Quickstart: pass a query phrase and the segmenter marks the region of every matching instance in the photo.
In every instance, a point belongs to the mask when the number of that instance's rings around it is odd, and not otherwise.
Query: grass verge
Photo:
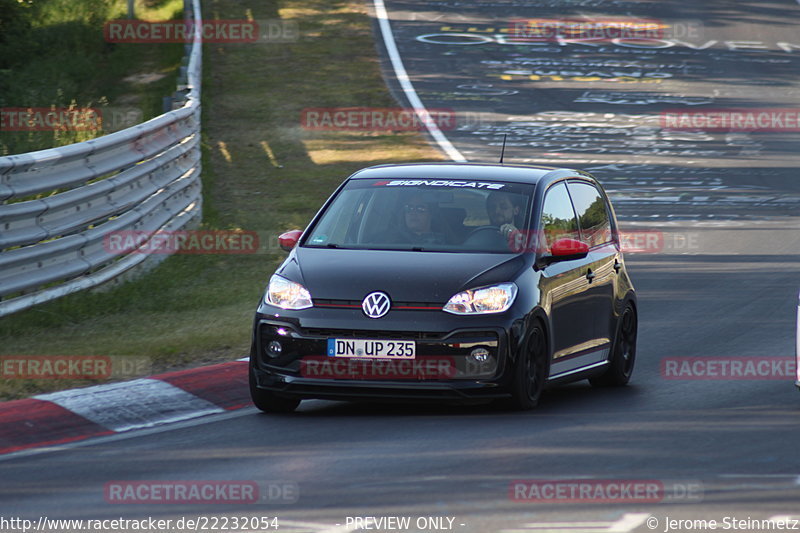
[[[184,52],[182,44],[109,43],[104,40],[103,26],[107,21],[127,17],[127,0],[0,0],[0,109],[99,109],[103,114],[105,131],[95,128],[46,131],[13,131],[14,119],[5,113],[0,128],[0,155],[9,155],[50,148],[90,139],[154,117],[163,112],[162,98],[175,92],[177,73]],[[143,20],[170,20],[182,17],[183,0],[135,0],[136,16]]]
[[[442,159],[419,133],[313,132],[300,128],[301,110],[310,107],[396,107],[382,80],[370,20],[362,1],[302,0],[204,0],[204,18],[231,19],[281,19],[299,24],[300,39],[293,43],[207,44],[204,51],[203,134],[204,229],[240,229],[259,232],[263,241],[258,255],[174,255],[144,277],[106,291],[76,294],[0,320],[0,355],[107,355],[146,358],[150,372],[234,359],[248,354],[252,316],[269,276],[285,255],[269,246],[270,237],[288,229],[304,227],[324,200],[351,172],[371,164]],[[0,398],[7,399],[83,384],[88,381],[7,379],[0,381]]]

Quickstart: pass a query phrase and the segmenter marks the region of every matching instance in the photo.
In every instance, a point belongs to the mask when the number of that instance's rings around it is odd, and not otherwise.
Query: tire
[[[530,410],[537,405],[544,390],[549,370],[547,344],[544,330],[538,322],[532,328],[529,334],[524,353],[516,360],[512,389],[512,398],[507,404],[512,410]]]
[[[592,386],[603,387],[624,386],[630,381],[635,362],[638,319],[635,309],[631,304],[627,304],[620,319],[612,348],[612,353],[609,365],[606,372],[589,380]]]
[[[301,401],[300,399],[295,399],[278,396],[274,393],[257,387],[253,369],[251,368],[249,372],[249,385],[251,398],[254,405],[260,410],[267,413],[288,413],[292,412],[297,408]]]

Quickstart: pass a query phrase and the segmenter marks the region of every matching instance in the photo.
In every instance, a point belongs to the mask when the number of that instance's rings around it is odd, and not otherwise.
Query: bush
[[[154,86],[140,89],[119,82],[126,76],[149,68],[172,73],[180,63],[181,45],[112,44],[104,40],[103,26],[109,20],[125,16],[126,0],[0,0],[0,107],[23,108],[63,108],[102,107],[113,103],[122,94],[159,90],[156,96],[146,94],[141,96],[143,114],[146,119],[161,113],[161,98],[171,92],[172,87]],[[54,147],[89,139],[101,133],[92,131],[37,131],[33,132],[0,132],[0,156]],[[182,6],[182,2],[162,0],[166,5],[163,10],[169,12],[174,5]],[[143,10],[147,15],[146,4]]]

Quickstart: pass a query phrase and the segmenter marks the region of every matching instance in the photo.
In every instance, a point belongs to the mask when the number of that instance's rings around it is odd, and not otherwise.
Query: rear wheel
[[[253,369],[249,369],[249,385],[251,398],[254,405],[263,412],[270,413],[288,413],[294,411],[299,405],[301,400],[289,398],[281,397],[270,391],[264,390],[257,387]]]
[[[632,304],[627,304],[625,309],[620,319],[612,349],[612,352],[609,365],[605,373],[589,380],[593,386],[622,386],[627,384],[631,377],[635,362],[638,320],[636,312]]]
[[[548,359],[547,344],[543,328],[537,323],[530,331],[525,351],[516,360],[515,371],[510,407],[517,410],[529,410],[537,405],[544,389],[548,373]]]

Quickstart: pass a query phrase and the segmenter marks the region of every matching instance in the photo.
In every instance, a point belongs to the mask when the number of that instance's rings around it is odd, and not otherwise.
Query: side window
[[[561,182],[548,189],[545,196],[540,227],[544,241],[544,247],[549,249],[553,242],[561,238],[572,238],[577,239],[579,235],[578,225],[571,201],[565,184]]]
[[[568,187],[578,218],[582,241],[591,247],[610,242],[612,238],[611,226],[608,211],[605,200],[596,187],[586,182],[570,181]]]

